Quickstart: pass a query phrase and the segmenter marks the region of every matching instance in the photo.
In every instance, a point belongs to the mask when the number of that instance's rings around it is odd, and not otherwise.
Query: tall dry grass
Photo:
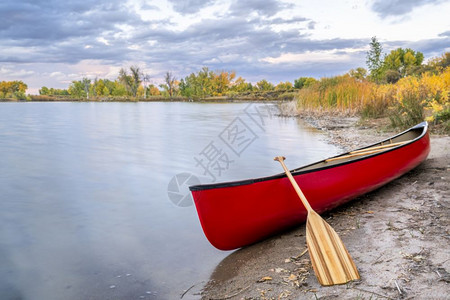
[[[373,118],[389,116],[391,123],[394,127],[407,127],[419,123],[425,119],[432,123],[449,122],[450,118],[450,67],[438,74],[426,73],[420,76],[410,76],[400,79],[396,84],[376,84],[372,82],[362,81],[348,75],[337,76],[330,78],[323,78],[311,86],[300,90],[297,95],[297,107],[299,111],[308,111],[353,114]]]
[[[324,78],[308,87],[301,89],[297,95],[298,99],[297,104],[300,110],[325,111],[338,111],[342,113],[358,113],[362,108],[364,103],[369,100],[372,83],[360,81],[348,75],[344,75],[328,78]]]

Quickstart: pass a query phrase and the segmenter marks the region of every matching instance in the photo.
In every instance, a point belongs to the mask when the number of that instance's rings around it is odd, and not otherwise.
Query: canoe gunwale
[[[331,157],[303,166],[290,170],[293,176],[310,173],[354,163],[371,158],[406,147],[422,139],[427,134],[428,128],[428,122],[422,122],[402,132],[383,140],[367,146],[362,147],[352,151],[364,150],[389,141],[414,130],[422,129],[422,132],[415,138],[405,143],[379,152],[366,155],[356,158],[354,158],[337,163],[331,163],[320,167],[307,169],[311,166],[325,162],[327,159],[336,158],[343,156],[348,155],[351,151]],[[190,191],[198,191],[221,188],[233,187],[267,181],[287,177],[286,173],[279,173],[271,176],[225,182],[205,184],[191,186],[189,187]]]

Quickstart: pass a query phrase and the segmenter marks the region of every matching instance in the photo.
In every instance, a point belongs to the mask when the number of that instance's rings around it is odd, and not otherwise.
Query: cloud
[[[35,75],[35,72],[33,71],[23,69],[17,70],[3,66],[1,67],[0,68],[0,74],[5,75],[3,76],[7,75],[17,79],[22,78],[27,78]]]
[[[173,5],[173,9],[177,12],[183,14],[192,14],[197,12],[202,8],[214,2],[214,0],[186,0],[182,1],[178,0],[169,0]]]
[[[242,15],[250,16],[252,12],[254,12],[261,16],[270,17],[287,8],[291,7],[291,5],[286,4],[279,1],[273,0],[267,0],[263,1],[255,0],[249,0],[243,1],[239,0],[235,0],[230,7],[230,11],[231,15],[236,16],[244,16]]]
[[[92,60],[101,61],[106,64],[118,65],[126,61],[145,61],[149,64],[166,64],[168,69],[191,70],[207,64],[220,68],[237,67],[259,62],[263,57],[276,57],[282,49],[284,52],[316,50],[333,49],[340,46],[337,40],[325,42],[309,41],[296,27],[305,27],[305,22],[310,22],[309,28],[313,21],[301,16],[273,17],[291,6],[274,0],[263,1],[233,1],[225,17],[211,16],[205,19],[200,18],[185,28],[177,30],[165,25],[173,20],[144,21],[134,11],[118,0],[88,0],[81,3],[73,0],[66,2],[37,0],[16,4],[12,0],[7,0],[0,5],[2,14],[18,16],[11,18],[4,18],[7,22],[1,24],[0,36],[5,46],[5,51],[0,51],[0,61],[23,63],[60,63],[77,64],[83,61]],[[201,1],[196,0],[186,2],[172,1],[174,10],[186,13],[193,13],[213,3],[213,1]],[[288,29],[273,30],[272,25],[289,25]],[[186,61],[191,66],[185,67]],[[230,57],[236,59],[234,64]],[[242,15],[253,15],[248,18]],[[157,9],[154,5],[150,9]]]
[[[389,1],[381,0],[375,0],[371,6],[372,10],[378,14],[382,18],[394,16],[399,16],[404,15],[410,13],[414,9],[421,6],[429,4],[438,4],[444,2],[444,0],[393,0]]]
[[[267,23],[274,24],[288,24],[297,23],[301,22],[310,21],[310,19],[303,17],[296,17],[288,19],[280,18],[269,19],[267,22]]]
[[[155,10],[159,11],[161,10],[157,7],[159,6],[148,4],[150,3],[143,3],[141,7],[141,9],[146,10]]]
[[[64,1],[47,0],[23,1],[15,1],[7,0],[0,4],[0,16],[2,20],[0,30],[0,38],[3,44],[9,48],[18,47],[26,51],[28,55],[8,50],[0,52],[0,61],[14,61],[20,63],[44,62],[51,63],[63,62],[70,63],[76,63],[86,58],[104,59],[108,61],[119,59],[122,54],[128,52],[120,52],[125,48],[123,44],[128,28],[143,26],[142,22],[138,15],[128,9],[118,1],[100,0],[96,1],[90,0],[80,2],[72,0]]]
[[[262,58],[261,61],[267,62],[273,64],[296,63],[310,63],[314,62],[316,63],[325,62],[329,62],[348,61],[351,59],[350,52],[331,50],[326,50],[322,51],[307,51],[303,53],[284,53],[276,57],[270,57]]]
[[[405,42],[405,48],[411,48],[417,51],[422,52],[426,58],[429,58],[439,56],[446,52],[450,51],[450,35],[448,35],[443,37],[431,39],[427,39],[413,42]]]
[[[0,4],[0,62],[2,79],[14,78],[20,70],[29,83],[52,87],[63,88],[72,80],[80,79],[84,76],[116,78],[119,68],[138,64],[156,80],[169,70],[179,79],[206,66],[213,70],[233,70],[248,80],[257,81],[263,78],[276,82],[283,80],[292,80],[302,75],[320,76],[334,75],[365,64],[365,52],[361,50],[369,44],[369,37],[343,38],[341,34],[320,36],[314,35],[329,25],[309,11],[280,0],[257,1],[195,0],[144,3],[140,0],[64,0],[2,0]],[[427,55],[448,49],[450,34],[445,29],[434,39],[412,43],[405,41],[383,41],[383,47],[410,47]],[[392,5],[376,0],[370,8],[382,17],[401,15],[427,3],[438,4],[438,0],[425,1],[419,0],[408,1],[398,0]]]
[[[450,30],[443,32],[438,35],[441,37],[450,37]]]
[[[274,15],[289,7],[273,0],[262,3],[235,2],[226,17],[211,16],[198,20],[185,28],[178,30],[162,25],[168,22],[144,21],[131,11],[127,11],[124,15],[113,18],[104,16],[102,10],[107,8],[108,14],[117,15],[125,9],[119,3],[111,2],[80,6],[72,12],[61,7],[54,7],[50,10],[56,15],[73,15],[69,21],[54,17],[51,25],[42,20],[31,20],[31,15],[25,13],[24,18],[46,31],[53,27],[57,28],[52,35],[36,35],[31,32],[25,33],[25,28],[21,29],[22,38],[14,39],[8,31],[0,33],[9,44],[22,51],[0,51],[0,61],[15,61],[19,63],[29,63],[38,62],[52,64],[69,64],[65,71],[49,71],[46,76],[64,82],[74,80],[73,76],[69,79],[63,75],[77,73],[82,77],[90,74],[101,77],[104,72],[109,74],[118,68],[139,61],[149,73],[155,74],[155,68],[160,74],[170,69],[181,78],[206,66],[213,70],[236,70],[249,78],[253,78],[252,72],[267,75],[268,79],[273,77],[272,65],[263,59],[270,57],[276,58],[282,53],[308,53],[308,51],[328,51],[367,43],[367,41],[334,39],[330,40],[311,40],[297,28],[304,28],[313,20],[300,16],[279,17]],[[88,70],[90,64],[100,69],[101,65],[112,64],[116,68],[94,74],[94,70]],[[65,23],[74,24],[73,29],[83,34],[72,33],[66,35],[64,29]],[[244,11],[257,13],[250,18],[237,16]],[[197,10],[210,2],[193,2]],[[276,32],[271,26],[282,25]],[[293,76],[289,72],[282,76],[287,77]],[[76,66],[83,66],[84,73],[80,70]],[[36,2],[36,6],[39,11],[40,3]],[[283,66],[280,70],[287,68]]]
[[[315,21],[310,21],[308,24],[308,29],[312,30],[315,29],[316,23]]]
[[[103,0],[95,1],[90,0],[81,2],[75,1],[45,1],[39,0],[26,2],[21,2],[6,0],[0,4],[0,17],[2,20],[0,29],[0,38],[30,43],[34,40],[39,42],[44,41],[58,41],[67,40],[73,38],[88,37],[98,35],[105,31],[116,30],[117,24],[132,23],[139,19],[135,14],[130,12],[119,2],[111,2]]]

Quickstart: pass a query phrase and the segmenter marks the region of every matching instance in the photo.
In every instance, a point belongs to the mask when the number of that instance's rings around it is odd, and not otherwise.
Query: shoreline
[[[92,96],[89,98],[78,98],[66,95],[27,95],[27,99],[9,98],[0,98],[0,102],[201,102],[215,102],[219,103],[230,102],[257,102],[261,101],[274,102],[292,101],[295,96],[295,90],[285,91],[287,90],[275,90],[273,91],[257,91],[239,94],[220,96],[189,97],[183,96],[175,96],[171,97],[167,96],[149,96],[148,98],[127,96]]]
[[[361,280],[340,286],[322,287],[315,278],[306,249],[305,225],[245,248],[240,249],[227,256],[216,268],[200,294],[202,299],[385,299],[442,299],[450,295],[450,254],[447,249],[450,239],[450,200],[448,188],[450,164],[450,136],[431,135],[431,151],[426,161],[410,172],[375,191],[360,197],[343,206],[333,210],[323,216],[338,233],[351,254],[361,274]],[[324,115],[319,118],[308,116],[300,117],[311,126],[326,132],[325,139],[330,143],[347,150],[366,145],[390,136],[395,133],[373,123],[379,120],[360,123],[359,118]]]

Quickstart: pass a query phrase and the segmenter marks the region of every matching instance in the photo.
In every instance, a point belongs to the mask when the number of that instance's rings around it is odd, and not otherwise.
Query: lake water
[[[197,291],[206,282],[214,269],[230,252],[220,251],[211,246],[204,236],[194,207],[191,203],[186,184],[182,185],[183,177],[206,183],[271,175],[282,171],[281,166],[272,160],[275,155],[286,155],[288,167],[292,168],[336,154],[340,150],[325,143],[320,132],[309,128],[297,119],[277,117],[275,105],[260,103],[203,104],[198,103],[1,103],[0,109],[0,299],[179,299],[184,290],[196,285]],[[188,292],[183,299],[196,299],[194,292]]]

